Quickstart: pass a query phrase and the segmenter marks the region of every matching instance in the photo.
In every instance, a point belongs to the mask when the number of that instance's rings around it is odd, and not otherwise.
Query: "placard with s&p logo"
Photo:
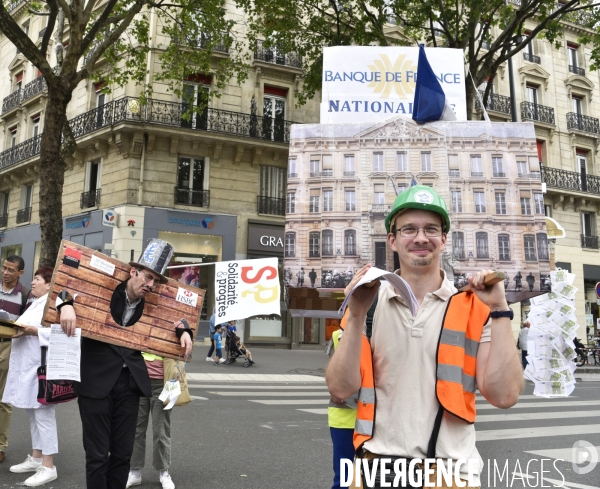
[[[215,310],[217,323],[222,323],[232,320],[237,320],[259,315],[269,315],[273,314],[280,315],[280,285],[278,273],[278,262],[277,258],[230,261],[215,263]]]

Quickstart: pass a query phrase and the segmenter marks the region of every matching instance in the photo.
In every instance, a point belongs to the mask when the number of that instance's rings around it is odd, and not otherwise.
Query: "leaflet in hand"
[[[378,279],[382,279],[388,281],[395,289],[399,294],[404,302],[411,310],[413,316],[416,316],[418,309],[418,303],[408,283],[398,275],[375,267],[371,267],[362,278],[349,293],[340,308],[340,313],[343,313],[351,296],[358,287]]]
[[[46,376],[48,380],[67,380],[80,381],[80,366],[81,350],[80,346],[81,336],[81,328],[76,328],[74,336],[69,337],[64,333],[60,324],[52,324],[50,330],[48,350]]]

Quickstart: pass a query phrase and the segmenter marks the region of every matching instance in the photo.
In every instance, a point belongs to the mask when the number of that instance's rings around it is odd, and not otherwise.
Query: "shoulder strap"
[[[30,291],[27,287],[23,286],[22,287],[21,294],[22,298],[21,309],[21,314],[24,312],[26,307],[30,292]]]
[[[437,441],[442,422],[444,409],[441,403],[438,412],[435,419],[434,425],[428,446],[427,455],[427,459],[432,459],[436,457],[436,449]]]
[[[373,320],[378,301],[379,292],[378,292],[371,307],[370,308],[367,313],[366,322],[366,334],[367,338],[370,338],[372,333],[372,328]]]
[[[41,349],[41,367],[46,367],[46,358],[47,348],[46,346],[42,346]]]

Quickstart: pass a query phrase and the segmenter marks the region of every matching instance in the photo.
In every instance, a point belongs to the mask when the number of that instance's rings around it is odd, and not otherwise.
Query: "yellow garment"
[[[329,427],[333,428],[354,429],[356,418],[356,403],[348,399],[346,403],[342,407],[330,401],[328,409],[328,423]],[[340,336],[343,330],[339,329],[338,328],[332,335],[334,350],[338,348]],[[354,407],[349,406],[350,403]]]
[[[155,354],[144,352],[142,352],[142,355],[145,360],[149,362],[156,361],[156,360],[161,361],[165,360],[164,359],[164,358]]]

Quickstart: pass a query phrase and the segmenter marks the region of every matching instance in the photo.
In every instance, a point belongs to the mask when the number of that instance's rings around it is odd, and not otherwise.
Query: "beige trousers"
[[[0,451],[6,451],[8,444],[8,437],[12,412],[12,406],[8,404],[0,402]],[[11,341],[2,341],[0,344],[0,401],[1,401],[8,375],[10,353],[11,351]]]
[[[474,487],[466,485],[461,488],[454,483],[454,479],[451,486],[446,485],[442,476],[442,485],[436,485],[432,487],[435,489],[479,489],[479,487]],[[350,489],[362,489],[362,480],[357,481],[353,479],[351,486],[350,484]],[[433,469],[433,473],[430,477],[430,481],[434,482],[437,481],[437,468],[436,464],[431,465],[431,469]],[[363,457],[370,460],[377,457],[376,455],[366,452]],[[357,460],[355,460],[353,467],[354,475],[355,473]],[[467,481],[461,480],[465,483]],[[382,457],[385,458],[385,456]],[[420,467],[423,468],[423,466]]]

